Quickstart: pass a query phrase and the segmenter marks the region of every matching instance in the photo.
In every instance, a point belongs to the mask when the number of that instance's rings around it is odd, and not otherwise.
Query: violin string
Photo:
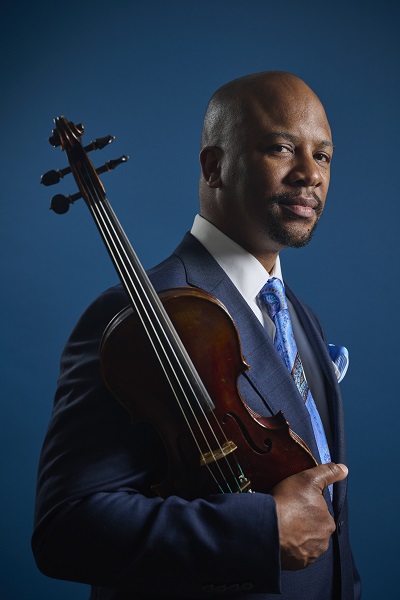
[[[143,301],[139,299],[151,326],[152,332],[151,332],[135,302],[134,303],[137,313],[147,334],[154,351],[164,372],[164,374],[170,386],[181,409],[182,414],[191,433],[193,438],[197,445],[200,455],[202,452],[192,426],[181,404],[180,398],[175,386],[178,382],[178,386],[186,401],[187,406],[191,409],[192,415],[200,432],[201,432],[210,452],[213,452],[204,431],[201,426],[195,413],[192,408],[190,403],[187,399],[187,393],[184,389],[180,380],[176,373],[176,369],[174,368],[162,343],[161,343],[159,335],[152,324],[152,320],[148,317],[148,310],[144,305]],[[172,374],[176,377],[172,381],[160,354],[160,347],[163,352],[172,370]],[[194,396],[193,389],[183,370],[182,372],[186,376],[186,381]],[[128,275],[131,283],[135,288],[133,278]],[[150,305],[155,317],[154,309]],[[166,337],[166,340],[169,344],[169,340]],[[213,434],[215,432],[210,428]],[[218,487],[220,486],[216,480]],[[214,436],[218,443],[216,436]],[[213,475],[211,471],[209,472]]]
[[[122,263],[132,285],[136,289],[132,276],[127,268],[121,255],[121,250],[118,249],[118,240],[112,220],[108,214],[106,209],[98,193],[96,198],[91,198],[90,190],[87,188],[87,195],[90,202],[90,207],[99,229],[104,235],[104,240],[108,248],[111,255],[116,263]],[[158,351],[155,346],[155,343],[145,323],[137,306],[136,309],[160,363],[178,403],[181,407],[181,410],[190,431],[200,453],[202,452],[192,428],[189,422],[175,388],[169,377]],[[182,386],[174,368],[171,363],[170,366],[185,398],[188,406],[192,413],[196,423],[203,436],[211,455],[215,454],[210,445],[207,436],[203,430]],[[220,447],[222,455],[232,475],[236,481],[239,491],[241,491],[241,487],[233,470],[231,465],[223,451],[213,428],[212,428],[201,404],[198,402],[199,407],[203,414],[204,419],[209,426],[212,435],[217,443]],[[149,315],[148,311],[141,300],[143,310],[145,310],[146,315],[153,327],[153,333],[156,337],[162,349],[163,347]],[[226,437],[213,411],[212,412],[213,417],[226,441]],[[226,484],[229,485],[220,467],[218,458],[215,462]],[[185,377],[195,399],[196,395],[184,371],[182,371]],[[119,274],[124,278],[125,288],[127,284],[126,278],[119,265],[118,268]],[[207,463],[207,468],[215,481],[215,477]],[[154,312],[154,308],[150,306],[154,317],[158,318]],[[176,333],[168,325],[177,341]],[[241,474],[243,474],[237,462],[236,457],[234,457]],[[110,205],[106,208],[113,213],[112,209]],[[171,346],[169,340],[167,340],[173,352],[176,353]],[[122,247],[121,248],[125,255],[127,251]],[[158,295],[155,301],[159,302]],[[115,219],[118,225],[115,215],[112,215]],[[138,281],[139,285],[142,285],[139,280]],[[83,178],[84,184],[86,178]],[[165,356],[169,362],[168,356]],[[131,298],[132,302],[135,299]],[[221,486],[216,482],[219,487]]]

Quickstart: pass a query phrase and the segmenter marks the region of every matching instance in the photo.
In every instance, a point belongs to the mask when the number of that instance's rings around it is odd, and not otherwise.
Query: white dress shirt
[[[208,221],[197,214],[190,232],[209,252],[231,280],[273,340],[275,335],[275,326],[268,314],[265,304],[259,300],[259,293],[270,277],[276,277],[283,281],[279,255],[272,270],[269,274],[258,260]],[[287,300],[297,347],[301,358],[306,378],[323,423],[329,447],[332,448],[332,437],[323,374],[306,335],[292,304]]]

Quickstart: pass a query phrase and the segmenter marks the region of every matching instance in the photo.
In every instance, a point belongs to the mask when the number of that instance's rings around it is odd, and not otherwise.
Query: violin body
[[[235,462],[239,463],[249,485],[240,491],[267,492],[277,483],[290,475],[315,466],[316,462],[306,444],[292,431],[281,412],[273,417],[262,417],[250,409],[241,398],[237,386],[239,375],[249,368],[242,355],[239,337],[235,324],[223,304],[204,290],[188,287],[169,290],[160,293],[160,298],[170,318],[215,406],[207,408],[221,427],[224,437],[236,447],[231,453]],[[190,499],[221,491],[208,469],[221,469],[227,482],[234,477],[225,463],[226,457],[216,453],[216,460],[204,465],[199,458],[208,451],[205,447],[200,453],[190,433],[193,423],[188,424],[165,382],[165,376],[159,364],[154,361],[154,351],[137,316],[131,307],[127,307],[114,318],[104,332],[100,352],[103,378],[110,390],[129,411],[134,422],[144,420],[153,424],[160,434],[167,452],[169,469],[165,481],[154,482],[153,490],[164,498],[174,493]],[[237,491],[234,480],[231,484],[232,491]],[[201,414],[191,418],[201,420]]]

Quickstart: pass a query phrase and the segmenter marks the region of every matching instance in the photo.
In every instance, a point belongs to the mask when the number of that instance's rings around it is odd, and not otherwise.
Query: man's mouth
[[[280,206],[301,218],[312,218],[321,213],[322,203],[316,194],[308,195],[296,194],[282,194],[276,198]]]

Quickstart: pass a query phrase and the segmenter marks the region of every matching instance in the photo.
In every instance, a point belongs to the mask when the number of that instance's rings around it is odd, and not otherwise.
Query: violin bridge
[[[208,452],[202,454],[200,460],[200,466],[204,466],[211,463],[215,462],[235,451],[237,448],[236,444],[233,441],[229,440],[224,443],[224,444],[214,451],[212,450]]]

